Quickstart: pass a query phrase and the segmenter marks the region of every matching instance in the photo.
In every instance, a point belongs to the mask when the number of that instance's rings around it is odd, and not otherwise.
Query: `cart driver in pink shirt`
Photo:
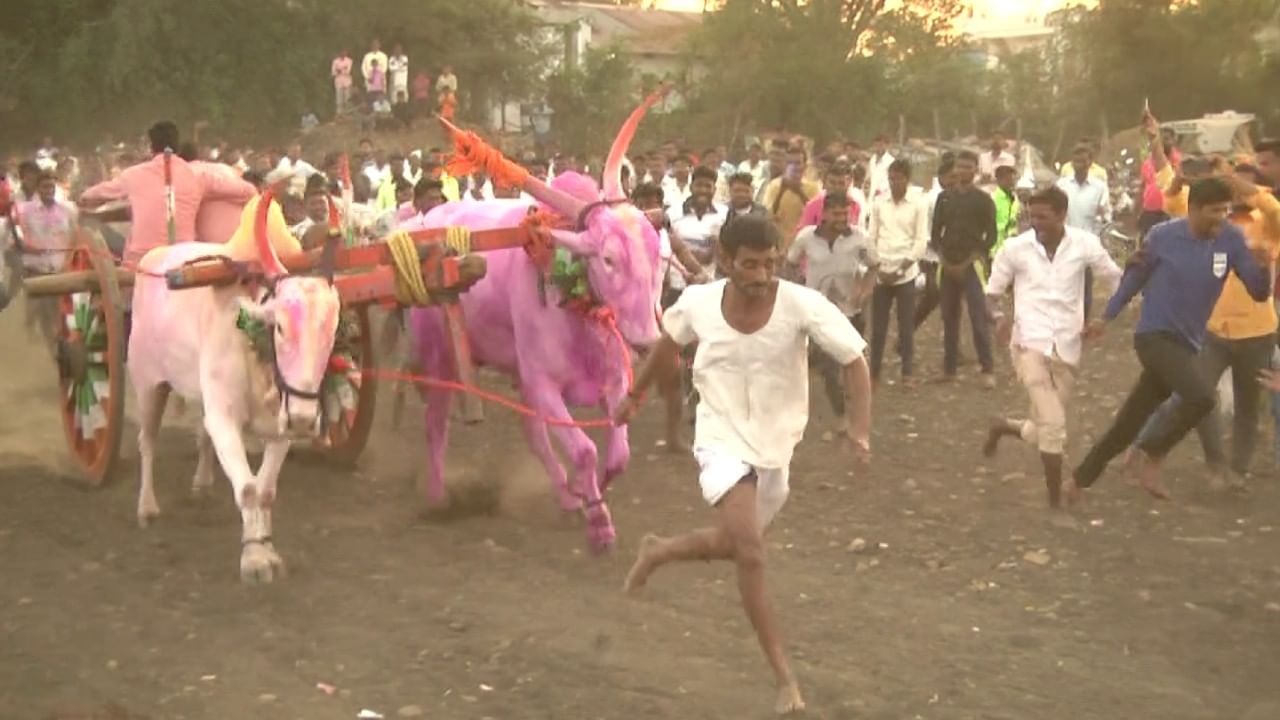
[[[178,128],[171,122],[163,121],[155,124],[148,132],[153,155],[151,159],[128,168],[116,178],[98,184],[86,190],[79,201],[82,208],[93,208],[110,201],[127,199],[130,205],[132,222],[124,253],[125,263],[137,263],[148,250],[169,243],[165,174],[165,148],[176,151],[169,160],[174,197],[174,242],[188,242],[200,239],[217,242],[226,238],[199,238],[196,231],[196,218],[202,202],[206,200],[222,200],[244,203],[256,195],[254,186],[229,174],[198,172],[176,154],[179,141]]]

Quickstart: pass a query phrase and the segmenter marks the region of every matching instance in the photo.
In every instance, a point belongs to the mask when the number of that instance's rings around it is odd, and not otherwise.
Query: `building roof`
[[[957,24],[957,28],[962,34],[979,41],[1025,39],[1050,36],[1054,34],[1054,29],[1045,24],[1043,19],[1033,17],[1009,18],[975,17],[960,20]]]
[[[681,12],[586,2],[575,2],[564,0],[525,0],[539,15],[554,23],[563,23],[582,19],[592,27],[592,44],[605,45],[615,42],[630,53],[648,55],[679,55],[689,34],[702,24],[702,15],[698,13]]]

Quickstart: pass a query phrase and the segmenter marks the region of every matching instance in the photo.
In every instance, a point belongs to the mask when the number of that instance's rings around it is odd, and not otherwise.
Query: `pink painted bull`
[[[152,275],[175,269],[195,258],[236,255],[230,245],[187,243],[153,249],[144,256],[135,286],[133,323],[129,343],[128,372],[137,397],[140,417],[141,484],[137,512],[139,524],[145,527],[160,511],[153,488],[153,461],[156,438],[170,391],[202,405],[203,417],[193,495],[206,495],[212,483],[214,452],[233,487],[234,499],[242,515],[241,580],[269,581],[284,568],[272,541],[272,515],[277,479],[292,439],[315,437],[320,425],[318,394],[333,346],[340,302],[330,277],[287,276],[266,234],[267,213],[279,214],[280,208],[264,195],[258,199],[257,249],[271,289],[251,294],[239,285],[170,291],[164,279]],[[244,435],[254,435],[265,443],[263,461],[255,474],[248,465]]]
[[[622,344],[602,322],[577,309],[561,307],[562,296],[522,248],[487,253],[487,276],[460,297],[472,351],[478,364],[500,370],[516,380],[524,401],[543,417],[569,418],[568,407],[603,407],[610,417],[630,389],[625,371],[631,348]],[[604,203],[591,179],[568,173],[549,186],[536,179],[524,179],[524,190],[578,229],[553,231],[554,243],[584,261],[591,292],[599,306],[613,317],[627,345],[649,346],[660,337],[656,317],[659,238],[645,215],[624,201],[619,167],[635,129],[656,95],[635,111],[615,141],[605,168]],[[524,418],[525,440],[551,476],[563,511],[585,510],[589,543],[596,549],[609,549],[617,535],[602,495],[603,486],[625,470],[631,456],[625,427],[607,429],[603,484],[599,478],[597,448],[582,429]],[[526,219],[531,204],[517,199],[445,204],[427,215],[426,227],[465,226],[473,231],[518,226]],[[428,377],[455,378],[443,313],[438,308],[415,308],[410,319],[417,361]],[[452,394],[448,390],[428,389],[425,421],[429,448],[425,491],[430,505],[446,502],[443,472]],[[547,430],[556,435],[573,469],[573,487],[552,449]]]

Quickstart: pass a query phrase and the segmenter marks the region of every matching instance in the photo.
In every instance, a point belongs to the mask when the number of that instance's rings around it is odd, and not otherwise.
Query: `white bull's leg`
[[[273,578],[280,558],[264,544],[270,542],[269,516],[263,515],[261,489],[248,463],[239,425],[231,418],[216,412],[209,412],[207,400],[204,424],[223,470],[232,484],[234,499],[242,515],[242,552],[240,562],[241,580],[247,582],[270,582]]]
[[[277,493],[278,478],[291,445],[288,440],[266,442],[262,463],[257,474],[257,480],[260,491],[260,517],[258,521],[263,531],[261,546],[269,556],[267,560],[280,575],[286,574],[284,562],[275,549],[273,541],[272,513]]]
[[[200,423],[197,429],[198,455],[198,462],[191,490],[192,497],[196,499],[207,499],[211,494],[214,477],[214,451],[211,439],[203,423]]]
[[[153,470],[155,446],[169,392],[169,386],[163,383],[152,385],[135,385],[140,417],[139,447],[141,480],[137,508],[137,520],[140,527],[146,528],[153,519],[159,516],[160,510],[154,491],[154,475]]]

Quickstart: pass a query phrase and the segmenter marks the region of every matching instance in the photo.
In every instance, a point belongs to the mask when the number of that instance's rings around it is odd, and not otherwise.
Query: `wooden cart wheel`
[[[322,411],[324,415],[324,431],[317,445],[327,460],[353,466],[364,449],[372,429],[376,406],[376,384],[373,378],[361,377],[361,369],[374,367],[374,338],[369,317],[369,305],[361,305],[343,309],[329,371],[322,386]]]
[[[67,270],[94,270],[99,278],[100,288],[97,292],[77,292],[48,299],[58,303],[57,360],[63,428],[72,455],[87,485],[98,488],[109,480],[119,458],[119,448],[123,430],[125,399],[125,353],[127,341],[124,323],[124,304],[116,277],[114,259],[102,238],[81,228],[76,233],[76,247],[69,259]]]

